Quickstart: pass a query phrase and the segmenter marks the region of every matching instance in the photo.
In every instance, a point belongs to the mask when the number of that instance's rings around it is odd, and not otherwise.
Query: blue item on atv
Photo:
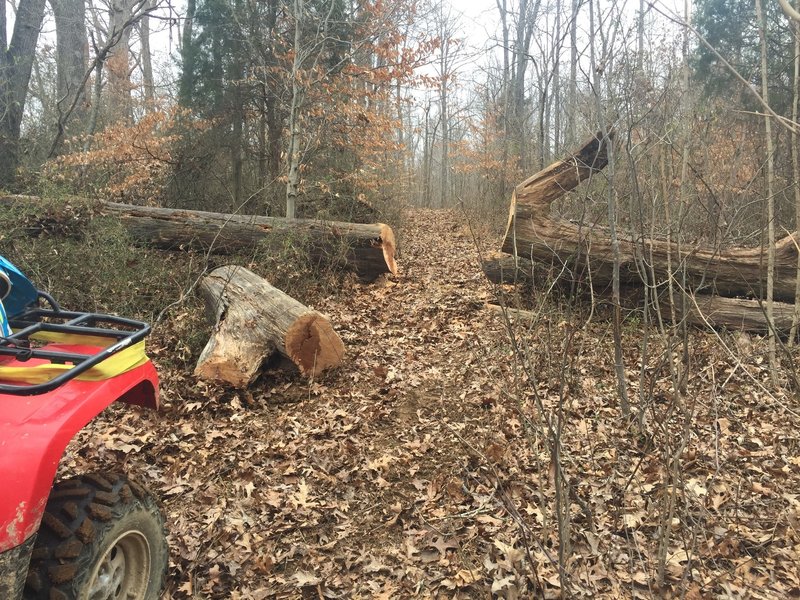
[[[8,278],[11,287],[7,294],[2,300],[3,307],[9,319],[22,314],[28,308],[37,304],[39,296],[39,293],[31,281],[16,267],[2,256],[0,256],[0,269]]]
[[[3,305],[2,301],[0,301],[0,336],[5,337],[12,335],[12,330],[7,317],[5,309]]]

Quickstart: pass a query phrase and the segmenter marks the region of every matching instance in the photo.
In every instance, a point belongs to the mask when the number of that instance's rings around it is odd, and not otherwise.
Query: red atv
[[[70,439],[114,400],[155,409],[158,405],[158,377],[144,353],[144,338],[149,332],[148,324],[115,316],[62,310],[50,296],[37,290],[14,266],[0,257],[0,298],[11,290],[0,308],[0,525],[0,600],[34,599],[59,600],[158,600],[169,558],[162,515],[156,502],[147,490],[119,473],[94,473],[54,483],[59,462]]]

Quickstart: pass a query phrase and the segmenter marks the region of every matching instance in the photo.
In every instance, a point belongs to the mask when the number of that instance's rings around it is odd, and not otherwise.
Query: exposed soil
[[[665,342],[654,332],[646,360],[641,365],[641,322],[626,323],[626,372],[634,417],[630,426],[619,416],[610,329],[597,310],[587,326],[588,311],[559,310],[551,299],[542,300],[534,323],[518,321],[512,341],[502,315],[483,307],[497,296],[480,272],[477,249],[466,221],[455,213],[415,210],[398,236],[400,275],[369,286],[346,281],[343,292],[321,300],[313,307],[328,315],[348,349],[343,366],[311,383],[296,374],[269,373],[246,395],[199,382],[176,364],[176,345],[165,332],[155,334],[149,351],[163,378],[163,409],[157,414],[113,406],[71,445],[61,471],[124,467],[139,476],[163,501],[172,553],[164,598],[486,598],[671,596],[800,597],[800,485],[799,402],[783,393],[769,393],[760,339],[692,333],[686,395],[676,400],[661,349]],[[553,438],[560,427],[562,464],[571,500],[560,530],[568,533],[569,548],[560,542],[555,489],[561,480],[553,466]],[[659,553],[665,530],[670,530],[669,544]],[[719,344],[723,341],[736,350],[736,360]],[[567,567],[559,579],[558,560]]]

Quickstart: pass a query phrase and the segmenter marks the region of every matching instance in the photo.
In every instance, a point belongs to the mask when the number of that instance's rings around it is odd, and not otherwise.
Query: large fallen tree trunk
[[[247,269],[235,266],[224,266],[214,270],[201,281],[198,289],[205,302],[209,315],[216,324],[214,331],[199,359],[195,371],[197,376],[208,379],[225,381],[239,387],[246,387],[255,379],[264,363],[276,350],[296,364],[302,373],[313,376],[340,363],[344,354],[344,345],[326,317],[308,308]]]
[[[674,314],[676,322],[684,320],[692,326],[765,334],[769,331],[764,302],[760,300],[701,295],[686,297],[685,307],[676,300]],[[790,331],[795,306],[787,303],[775,302],[773,306],[774,314],[774,326],[777,333],[786,336]],[[534,321],[544,315],[531,311],[487,303],[485,308],[505,315],[512,319]],[[623,290],[621,295],[623,307],[629,311],[641,311],[643,308],[641,288],[634,290],[630,288]],[[668,301],[661,299],[659,309],[662,319],[668,322],[672,320],[673,312]],[[610,293],[600,295],[600,301],[611,300]]]
[[[315,263],[326,266],[331,265],[355,272],[362,280],[371,281],[385,273],[397,274],[395,256],[395,240],[392,228],[384,224],[363,224],[242,215],[130,205],[111,202],[98,202],[100,213],[117,217],[128,232],[135,243],[171,250],[188,248],[222,254],[249,251],[261,244],[273,241],[277,243],[287,242],[307,249],[310,257]],[[31,196],[0,196],[0,205],[29,205],[41,202],[39,198]]]
[[[577,280],[587,282],[591,279],[594,286],[604,286],[612,280],[613,257],[610,236],[604,228],[579,225],[550,216],[552,202],[605,166],[607,162],[606,146],[598,136],[591,139],[575,154],[546,168],[517,186],[512,196],[508,225],[502,248],[505,253],[552,265]],[[662,283],[674,276],[690,290],[733,297],[738,296],[764,297],[766,277],[766,252],[760,248],[721,250],[703,247],[682,246],[662,240],[620,238],[620,278],[623,283]],[[793,233],[777,242],[774,296],[776,300],[794,301],[798,247]]]
[[[690,325],[748,331],[758,333],[766,333],[769,329],[766,317],[764,302],[758,299],[721,297],[701,294],[686,297],[685,307],[679,302],[681,294],[676,294],[675,320],[685,319]],[[498,255],[485,260],[482,265],[484,273],[491,282],[499,284],[533,285],[536,264],[526,259],[509,255]],[[780,333],[788,333],[791,326],[794,304],[774,302],[775,329]],[[630,285],[622,289],[621,297],[624,307],[630,310],[642,309],[644,297],[643,287]],[[665,320],[671,320],[672,314],[669,303],[663,296],[659,303],[660,313]],[[605,286],[593,288],[593,292],[598,298],[610,300],[610,289]],[[562,294],[569,292],[569,285],[562,285],[558,288]]]

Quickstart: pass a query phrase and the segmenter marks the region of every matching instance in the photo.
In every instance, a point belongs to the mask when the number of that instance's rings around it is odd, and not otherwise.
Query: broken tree
[[[565,268],[575,277],[595,284],[601,286],[610,283],[613,263],[610,239],[605,229],[577,224],[550,216],[552,202],[603,167],[607,161],[604,142],[594,136],[574,155],[550,166],[517,186],[512,197],[508,226],[503,243],[503,252]],[[621,279],[628,283],[660,283],[675,275],[668,267],[670,263],[684,268],[687,288],[731,297],[740,296],[763,297],[765,282],[765,252],[760,248],[735,248],[723,250],[698,246],[679,245],[661,240],[620,238]],[[775,299],[794,300],[797,245],[793,233],[777,242]]]
[[[513,258],[494,258],[484,263],[484,270],[492,280],[505,282],[525,277],[531,270],[529,261],[544,263],[571,281],[591,283],[594,290],[601,290],[612,281],[613,257],[610,236],[605,228],[573,223],[550,215],[553,202],[607,165],[606,143],[598,134],[590,139],[572,156],[551,165],[520,184],[514,190],[502,250]],[[727,297],[763,298],[766,284],[766,250],[761,248],[738,248],[722,249],[678,244],[657,239],[637,238],[620,238],[620,278],[626,284],[659,286],[675,276],[689,292]],[[777,242],[776,255],[775,299],[792,302],[794,298],[798,240],[796,232]],[[737,303],[715,303],[716,322],[744,323],[761,330],[766,326],[759,316],[761,311],[757,301],[743,300]],[[669,268],[678,264],[680,272]]]
[[[236,266],[223,266],[209,273],[200,283],[199,292],[204,299],[209,317],[217,324],[197,363],[195,374],[206,379],[221,380],[238,387],[246,387],[255,379],[268,358],[276,351],[288,358],[306,375],[314,376],[326,369],[340,364],[344,354],[344,345],[326,317],[300,303],[249,270]]]
[[[97,202],[99,214],[117,217],[129,233],[134,243],[168,250],[193,249],[221,254],[249,251],[261,244],[272,241],[295,244],[305,248],[313,262],[322,266],[332,266],[355,272],[363,281],[372,281],[385,272],[397,275],[394,234],[390,226],[381,223],[365,224],[229,214],[201,211],[130,205],[111,202]],[[31,196],[0,196],[0,205],[23,206],[41,203],[39,198]]]

